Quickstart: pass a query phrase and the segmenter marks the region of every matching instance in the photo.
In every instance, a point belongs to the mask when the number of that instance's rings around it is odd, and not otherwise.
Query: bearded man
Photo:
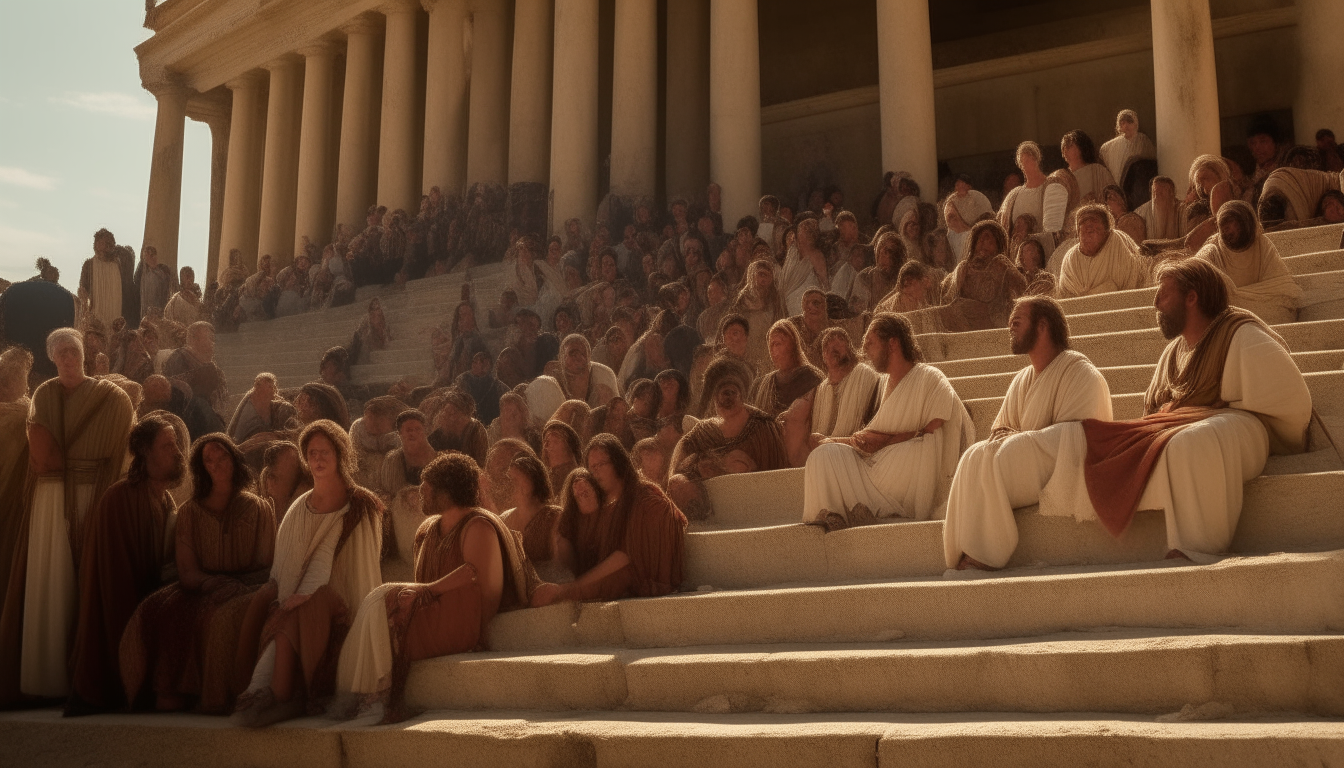
[[[105,228],[95,232],[93,244],[94,256],[84,262],[80,276],[78,294],[82,303],[90,313],[109,327],[119,317],[139,319],[139,296],[132,279],[134,267],[134,253],[118,247],[112,233]]]
[[[1295,322],[1297,306],[1302,292],[1272,241],[1262,232],[1251,205],[1235,199],[1223,205],[1217,214],[1218,232],[1195,256],[1215,266],[1228,280],[1229,300],[1232,305],[1253,312],[1266,323]]]
[[[185,463],[174,427],[167,419],[151,415],[137,424],[129,433],[129,449],[132,459],[126,478],[111,486],[89,518],[80,566],[78,628],[71,657],[71,691],[66,706],[66,716],[83,715],[122,707],[127,703],[120,675],[119,650],[123,631],[141,600],[177,576],[168,569],[174,562],[173,524],[177,507],[168,492],[179,485],[185,473]]]
[[[1009,325],[1011,353],[1029,356],[1030,364],[1017,373],[1009,387],[988,439],[972,445],[960,459],[949,494],[947,520],[944,530],[945,544],[949,559],[965,551],[984,552],[993,545],[971,539],[980,536],[1015,548],[1017,537],[1012,508],[1033,503],[1036,491],[1045,481],[1038,475],[1053,468],[1034,465],[1029,460],[1038,443],[1051,439],[1041,432],[1057,424],[1093,419],[1109,421],[1113,412],[1107,380],[1085,355],[1070,349],[1069,331],[1062,307],[1052,298],[1035,296],[1018,300]],[[966,515],[978,515],[979,527],[965,526]]]
[[[1086,296],[1144,287],[1148,282],[1148,267],[1139,257],[1134,243],[1126,234],[1115,229],[1111,212],[1102,204],[1090,204],[1080,208],[1076,214],[1079,242],[1064,255],[1058,286],[1059,298]]]
[[[1262,472],[1269,454],[1305,451],[1312,400],[1305,382],[1280,338],[1252,314],[1229,306],[1223,277],[1203,259],[1165,262],[1159,270],[1155,304],[1162,336],[1172,340],[1160,357],[1146,396],[1143,418],[1118,422],[1093,419],[1054,425],[1036,433],[1036,440],[1000,448],[1000,461],[1017,468],[1016,482],[1020,484],[1006,502],[1016,507],[1046,498],[1043,514],[1071,514],[1080,520],[1097,520],[1115,537],[1124,533],[1137,510],[1164,510],[1169,555],[1208,563],[1230,546],[1241,510],[1244,483]],[[959,504],[950,508],[944,554],[948,567],[1000,568],[1006,566],[1016,545],[1015,524],[1001,513],[980,506]]]

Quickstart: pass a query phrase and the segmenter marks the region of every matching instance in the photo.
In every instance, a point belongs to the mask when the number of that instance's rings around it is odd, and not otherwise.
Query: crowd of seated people
[[[1260,132],[1250,136],[1251,167],[1210,154],[1193,162],[1184,196],[1170,176],[1135,177],[1156,151],[1127,109],[1101,149],[1081,130],[1062,138],[1063,168],[1046,174],[1039,145],[1023,142],[997,208],[967,177],[950,178],[941,204],[928,203],[909,174],[890,173],[864,227],[837,190],[820,190],[792,205],[772,195],[725,232],[713,184],[699,207],[674,199],[663,218],[646,200],[624,222],[567,222],[553,238],[508,232],[498,221],[489,189],[474,189],[466,204],[432,191],[414,217],[373,207],[362,231],[339,226],[331,244],[307,248],[275,275],[269,256],[248,276],[235,252],[204,293],[186,267],[175,278],[148,247],[134,270],[134,253],[100,229],[67,319],[0,353],[0,618],[0,704],[27,707],[63,702],[67,715],[126,710],[231,713],[241,725],[261,726],[325,708],[347,716],[378,702],[388,722],[405,718],[408,666],[421,659],[482,649],[494,615],[558,602],[666,595],[680,590],[687,521],[712,518],[711,485],[726,474],[802,469],[802,521],[826,529],[944,518],[946,563],[952,568],[1004,568],[1018,543],[1011,510],[1037,502],[1052,476],[1078,509],[1118,536],[1138,509],[1164,508],[1172,556],[1198,561],[1227,549],[1241,503],[1221,493],[1260,472],[1269,452],[1303,451],[1311,396],[1272,324],[1293,321],[1301,292],[1265,231],[1344,220],[1337,150],[1264,156]],[[353,381],[352,366],[369,363],[397,332],[375,298],[347,344],[324,353],[316,380],[289,390],[263,370],[235,401],[214,358],[215,335],[247,322],[351,302],[357,286],[412,280],[490,258],[503,260],[508,287],[483,309],[469,284],[429,338],[433,370],[389,386]],[[1114,422],[1106,379],[1071,343],[1061,299],[1156,286],[1159,329],[1170,342],[1158,363],[1140,421]],[[925,361],[920,335],[1006,328],[1011,352],[1030,360],[1013,380],[989,435],[980,435],[947,376]]]

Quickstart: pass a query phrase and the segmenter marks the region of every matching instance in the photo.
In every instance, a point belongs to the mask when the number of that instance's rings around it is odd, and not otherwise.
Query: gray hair
[[[78,348],[82,357],[84,353],[84,346],[82,334],[76,329],[67,327],[53,330],[46,339],[46,351],[48,358],[54,359],[58,348],[64,344],[72,344]]]

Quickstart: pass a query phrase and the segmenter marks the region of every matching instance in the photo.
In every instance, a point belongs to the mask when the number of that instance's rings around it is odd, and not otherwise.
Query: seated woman
[[[456,454],[438,457],[424,469],[420,492],[427,517],[415,537],[414,583],[388,583],[371,590],[361,602],[340,656],[337,676],[339,692],[363,699],[341,714],[353,716],[361,705],[384,701],[383,723],[401,722],[409,716],[403,697],[411,663],[419,660],[481,649],[486,628],[497,613],[528,605],[537,581],[513,534],[498,517],[480,508],[479,468],[469,457]]]
[[[1251,311],[1268,324],[1295,322],[1302,290],[1279,254],[1277,247],[1262,231],[1251,206],[1243,201],[1235,200],[1223,206],[1217,217],[1219,232],[1195,255],[1216,267],[1226,279],[1230,304]]]
[[[276,523],[265,502],[250,492],[254,482],[241,453],[226,436],[215,432],[199,439],[192,448],[189,463],[194,489],[193,497],[177,510],[175,557],[179,580],[153,593],[137,607],[121,639],[121,677],[131,708],[153,707],[160,711],[175,711],[192,707],[206,714],[223,714],[231,710],[237,689],[232,687],[234,654],[244,615],[255,592],[266,582],[274,555]]]
[[[747,281],[730,307],[730,313],[745,318],[748,334],[743,355],[758,369],[763,369],[769,364],[768,331],[774,323],[786,317],[783,298],[775,284],[775,265],[771,261],[759,260],[751,263],[747,270]],[[815,268],[804,263],[800,268],[809,274]],[[721,322],[720,328],[721,336],[725,326]],[[801,289],[798,294],[801,302]]]
[[[479,464],[484,464],[488,447],[488,439],[485,428],[475,419],[476,405],[468,393],[457,389],[448,389],[443,397],[442,403],[432,417],[433,430],[427,440],[437,451],[455,451],[468,455]]]
[[[774,370],[760,376],[752,385],[749,400],[757,408],[772,418],[782,413],[792,405],[794,401],[813,391],[823,378],[821,372],[807,362],[796,326],[787,320],[776,322],[769,331],[769,351]]]
[[[616,374],[608,367],[600,363],[592,362],[590,344],[583,335],[572,333],[563,338],[557,360],[546,363],[545,374],[555,379],[566,399],[577,399],[585,402],[591,407],[601,406],[618,393]]]
[[[1055,277],[1046,267],[1046,260],[1043,248],[1038,240],[1026,240],[1018,246],[1015,258],[1015,265],[1028,283],[1023,296],[1042,295],[1054,295],[1056,283]]]
[[[299,716],[334,692],[334,667],[352,613],[381,581],[379,562],[383,508],[377,496],[353,483],[354,455],[345,430],[331,421],[319,420],[306,427],[299,440],[299,450],[314,480],[314,489],[296,499],[278,528],[270,582],[253,596],[238,640],[236,672],[249,681],[233,713],[236,724],[258,727]]]
[[[682,579],[686,518],[662,491],[653,484],[640,480],[627,452],[612,435],[596,435],[586,449],[585,468],[572,472],[564,488],[560,532],[574,550],[576,581],[566,584],[544,583],[532,594],[532,606],[538,607],[564,600],[612,600],[628,597],[662,596],[679,590]]]
[[[628,420],[629,406],[626,400],[620,397],[613,397],[607,404],[593,410],[590,419],[590,426],[593,434],[608,433],[616,435],[628,450],[632,448],[635,442]]]
[[[487,431],[487,439],[490,446],[511,438],[526,443],[535,451],[540,451],[540,431],[533,425],[527,400],[521,395],[511,391],[499,399],[500,414],[490,425]]]
[[[579,460],[582,454],[582,443],[576,431],[563,421],[553,420],[548,422],[542,431],[542,449],[540,458],[547,470],[553,494],[555,489],[563,487],[565,479],[572,470],[578,467]]]
[[[295,499],[313,488],[312,479],[300,458],[296,443],[278,441],[270,444],[265,450],[259,484],[263,501],[268,504],[277,528]]]
[[[724,316],[720,322],[716,339],[716,355],[733,359],[747,367],[753,379],[760,374],[760,370],[750,358],[748,351],[751,331],[750,322],[744,315],[733,313]]]
[[[641,478],[656,485],[665,490],[667,485],[671,454],[675,447],[669,449],[665,447],[663,441],[658,438],[646,438],[637,442],[631,452],[631,458]]]
[[[535,456],[523,453],[514,459],[507,470],[513,489],[512,508],[500,515],[506,525],[520,536],[523,550],[528,560],[543,580],[553,582],[564,582],[573,580],[572,570],[573,554],[568,543],[559,536],[560,507],[554,504],[555,497],[547,470]]]
[[[880,377],[870,365],[860,362],[850,337],[844,329],[832,328],[823,333],[822,346],[827,375],[811,397],[799,399],[782,415],[783,435],[791,466],[798,467],[804,466],[807,456],[828,437],[850,437],[865,425],[876,412]]]
[[[712,363],[706,374],[705,394],[713,404],[715,415],[701,421],[681,439],[672,455],[668,491],[674,502],[692,519],[706,519],[712,512],[703,488],[703,481],[720,475],[787,468],[789,464],[780,427],[772,416],[744,402],[743,395],[747,386],[745,369],[733,361],[721,359]]]

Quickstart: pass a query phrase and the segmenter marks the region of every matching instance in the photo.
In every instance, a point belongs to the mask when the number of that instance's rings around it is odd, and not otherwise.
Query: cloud
[[[153,103],[129,94],[118,92],[101,92],[97,93],[77,92],[68,92],[64,95],[50,97],[50,101],[95,113],[108,114],[134,120],[153,120],[156,115],[156,108]]]
[[[40,190],[48,191],[54,189],[57,183],[57,179],[37,174],[20,168],[0,166],[0,183]]]
[[[25,256],[57,250],[64,242],[62,238],[56,237],[43,232],[19,229],[0,223],[0,251],[8,255],[14,255],[21,254]]]

